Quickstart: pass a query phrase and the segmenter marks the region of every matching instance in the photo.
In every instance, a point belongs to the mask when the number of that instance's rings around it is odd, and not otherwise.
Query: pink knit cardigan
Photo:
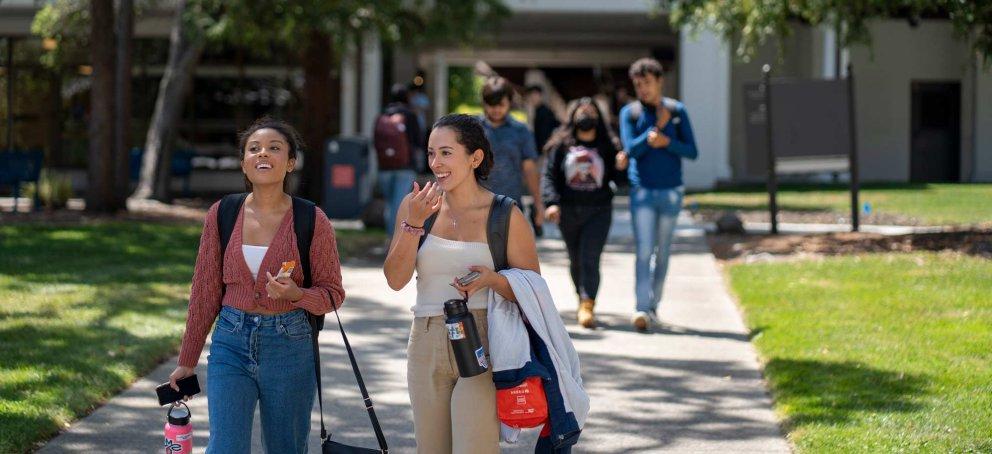
[[[209,210],[205,220],[193,277],[186,326],[178,362],[180,366],[194,367],[197,363],[210,329],[223,305],[250,312],[261,309],[278,312],[285,312],[301,308],[318,315],[335,310],[343,303],[345,294],[342,284],[340,265],[333,226],[324,213],[318,208],[316,213],[314,231],[310,249],[312,284],[311,288],[303,288],[303,270],[298,265],[290,276],[303,291],[303,297],[299,301],[275,300],[267,297],[265,287],[267,282],[266,271],[276,276],[284,260],[300,262],[293,225],[292,209],[287,212],[261,263],[257,279],[253,278],[242,252],[243,207],[237,218],[221,267],[220,242],[217,221],[218,201]]]

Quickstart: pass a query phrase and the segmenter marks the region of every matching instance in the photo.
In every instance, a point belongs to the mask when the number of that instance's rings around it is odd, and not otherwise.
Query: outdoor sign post
[[[773,144],[773,140],[771,116],[771,92],[770,75],[771,69],[770,65],[765,64],[762,69],[762,89],[765,99],[765,129],[767,140],[766,144],[767,148],[767,186],[769,197],[769,207],[771,227],[770,234],[778,234],[778,230],[777,215],[778,211],[777,204],[777,181],[775,163],[775,154]]]
[[[859,195],[860,184],[858,171],[853,74],[849,64],[847,80],[817,80],[786,78],[771,79],[771,66],[767,64],[762,67],[761,83],[749,83],[744,85],[746,148],[745,173],[753,176],[764,175],[768,192],[768,202],[770,218],[770,232],[775,235],[779,232],[777,195],[779,174],[799,174],[848,172],[850,176],[851,225],[854,232],[860,230]]]
[[[849,63],[847,67],[848,101],[849,110],[850,130],[849,169],[850,174],[851,196],[852,231],[855,232],[859,231],[859,190],[860,183],[859,178],[857,157],[857,140],[855,115],[854,86],[852,65]]]

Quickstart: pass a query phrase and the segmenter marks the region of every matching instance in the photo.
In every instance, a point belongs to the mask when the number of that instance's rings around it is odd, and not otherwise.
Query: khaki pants
[[[408,383],[414,419],[415,433],[418,453],[440,454],[451,453],[499,453],[499,424],[496,411],[495,390],[491,370],[472,378],[459,378],[456,361],[451,348],[443,316],[414,318],[408,348]],[[489,351],[486,310],[472,310],[484,347]]]

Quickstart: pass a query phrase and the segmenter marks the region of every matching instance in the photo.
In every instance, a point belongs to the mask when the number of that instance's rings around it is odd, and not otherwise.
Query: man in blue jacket
[[[658,60],[643,58],[634,62],[629,70],[638,100],[625,106],[620,113],[620,127],[621,139],[629,158],[628,174],[631,185],[630,201],[636,247],[636,274],[635,278],[636,312],[632,318],[633,326],[640,331],[647,331],[655,320],[667,270],[672,239],[684,193],[682,174],[682,159],[696,159],[698,154],[688,115],[683,104],[662,94],[664,80],[662,67]]]

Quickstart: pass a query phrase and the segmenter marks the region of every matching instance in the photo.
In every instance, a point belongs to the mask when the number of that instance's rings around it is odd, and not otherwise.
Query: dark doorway
[[[910,181],[915,182],[960,182],[960,82],[919,82],[913,81],[912,86],[911,162]]]

